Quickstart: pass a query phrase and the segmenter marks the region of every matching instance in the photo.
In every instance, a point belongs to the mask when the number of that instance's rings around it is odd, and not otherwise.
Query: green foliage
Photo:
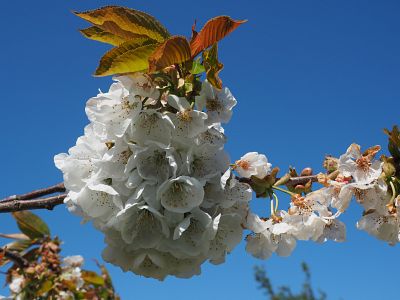
[[[28,211],[19,211],[12,214],[15,219],[20,230],[31,239],[43,238],[50,235],[50,231],[46,223],[40,218],[34,214]]]
[[[311,274],[307,264],[303,262],[302,265],[302,270],[305,276],[305,280],[302,286],[302,290],[297,294],[293,292],[290,287],[286,286],[281,286],[276,289],[274,289],[270,279],[267,275],[265,268],[257,265],[254,269],[254,273],[255,279],[259,284],[259,288],[263,290],[270,300],[325,300],[327,297],[324,292],[319,291],[319,296],[316,296],[311,284]]]

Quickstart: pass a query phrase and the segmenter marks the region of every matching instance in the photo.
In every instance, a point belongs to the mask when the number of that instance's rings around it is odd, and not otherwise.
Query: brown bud
[[[286,184],[290,179],[290,176],[287,172],[284,176],[277,180],[274,184],[274,186],[278,186]]]
[[[308,168],[304,168],[301,172],[300,176],[310,176],[314,173],[313,172],[312,168],[306,167]]]
[[[300,194],[306,191],[304,190],[306,189],[304,185],[298,184],[300,185],[296,185],[294,189],[294,192]]]

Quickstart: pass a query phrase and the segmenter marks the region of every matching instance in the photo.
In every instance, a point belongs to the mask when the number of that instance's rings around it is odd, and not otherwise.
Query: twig
[[[52,210],[56,206],[62,204],[67,195],[66,193],[46,198],[42,198],[30,200],[29,201],[25,200],[12,200],[4,202],[0,202],[0,213],[4,213],[17,211],[28,210],[41,209],[45,209]]]
[[[313,182],[317,182],[318,180],[317,175],[309,175],[311,176],[307,176],[291,177],[285,184],[285,185],[290,186],[296,186],[300,184],[303,185],[310,181],[310,180]],[[252,180],[250,178],[246,178],[242,177],[240,178],[236,178],[241,182],[251,184]],[[279,179],[280,178],[275,179],[278,181]]]
[[[56,193],[60,192],[64,192],[66,191],[65,187],[63,183],[60,183],[46,188],[35,190],[33,191],[25,194],[17,195],[10,196],[6,198],[0,200],[0,203],[9,202],[17,200],[27,200],[34,199],[39,197]]]
[[[19,267],[23,268],[28,266],[29,264],[28,260],[27,260],[23,257],[17,253],[13,251],[10,251],[6,249],[0,249],[0,252],[3,252],[5,257],[15,262]]]
[[[292,187],[299,185],[303,185],[310,181],[313,182],[317,182],[318,180],[317,175],[311,175],[309,176],[303,176],[295,177],[291,177],[286,184],[288,186],[294,186]]]

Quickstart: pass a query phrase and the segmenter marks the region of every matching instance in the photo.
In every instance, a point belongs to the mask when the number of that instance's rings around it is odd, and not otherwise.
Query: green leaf
[[[36,292],[36,296],[41,296],[51,290],[53,286],[53,282],[50,280],[46,280],[48,281],[43,282],[40,287]]]
[[[222,89],[222,82],[220,78],[219,77],[219,73],[223,68],[223,64],[218,61],[218,46],[216,42],[209,50],[205,50],[203,53],[203,63],[206,71],[206,75],[207,79],[214,87],[218,89]]]
[[[143,38],[126,42],[112,49],[103,56],[97,69],[95,72],[95,76],[104,76],[117,74],[130,73],[147,70],[149,66],[148,60],[150,56],[157,47],[157,43],[153,40],[147,38]]]
[[[76,15],[80,17],[105,31],[125,39],[126,40],[130,40],[135,39],[138,35],[142,36],[146,36],[159,42],[162,42],[170,36],[167,30],[160,22],[150,15],[140,11],[118,6],[107,6],[97,9],[84,12],[75,12]]]
[[[12,242],[5,245],[4,248],[9,249],[7,250],[21,252],[25,250],[31,246],[32,245],[32,241],[30,240],[18,240],[13,242]]]
[[[192,68],[190,72],[191,74],[195,75],[205,72],[205,67],[201,64],[200,59],[199,57],[198,59],[194,60],[193,63]]]
[[[96,273],[97,272],[84,270],[80,273],[82,274],[82,278],[85,282],[89,284],[100,285],[104,285],[105,282],[103,277],[102,277]]]
[[[158,46],[149,58],[149,72],[153,72],[161,70],[172,65],[182,63],[191,60],[191,52],[189,44],[185,37],[179,36],[173,36]]]
[[[121,44],[126,41],[127,41],[127,39],[113,34],[102,29],[96,26],[93,26],[88,28],[80,30],[80,31],[84,37],[94,40],[110,44],[116,46],[120,45]]]
[[[41,218],[34,214],[28,211],[20,211],[11,213],[16,220],[19,229],[31,239],[41,238],[50,235],[50,231],[47,225]]]

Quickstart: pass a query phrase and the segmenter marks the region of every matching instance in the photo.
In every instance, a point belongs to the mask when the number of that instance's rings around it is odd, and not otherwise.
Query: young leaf
[[[32,241],[30,240],[18,240],[13,242],[12,242],[5,245],[4,248],[9,249],[7,250],[21,252],[25,250],[31,246],[32,245]]]
[[[84,270],[80,273],[82,274],[82,279],[87,283],[97,285],[104,285],[105,281],[104,281],[103,277],[99,276],[96,272]]]
[[[93,26],[88,28],[80,30],[80,31],[84,37],[94,40],[110,44],[116,46],[120,45],[121,44],[126,41],[127,41],[127,39],[116,35],[106,31],[96,26]]]
[[[6,234],[0,233],[0,237],[5,238],[20,240],[29,240],[29,237],[24,234],[20,233],[10,234]]]
[[[185,37],[179,36],[173,36],[157,47],[149,59],[149,72],[153,72],[161,70],[172,65],[182,63],[187,61],[191,59],[191,52],[189,44]]]
[[[159,42],[163,42],[170,35],[163,25],[153,17],[140,11],[118,6],[107,6],[97,9],[84,12],[75,12],[76,15],[98,27],[114,35],[128,39],[134,39],[129,37],[130,33],[137,35],[146,36]]]
[[[50,280],[46,280],[46,281],[42,283],[40,288],[36,291],[36,296],[41,296],[48,292],[52,289],[53,285],[53,282]]]
[[[207,22],[199,33],[194,35],[194,38],[191,40],[190,45],[193,58],[202,51],[206,49],[217,42],[222,39],[237,28],[240,25],[248,21],[246,20],[234,20],[227,16],[220,16],[212,19]]]
[[[203,63],[206,71],[206,75],[207,79],[214,87],[218,89],[222,89],[222,82],[218,75],[219,75],[219,73],[223,68],[223,64],[218,61],[218,46],[216,42],[210,49],[203,52]]]
[[[142,71],[148,69],[149,65],[148,59],[158,45],[155,41],[147,38],[128,41],[112,49],[103,56],[97,69],[95,72],[95,76],[104,76],[116,74],[119,74]]]
[[[193,63],[192,68],[190,72],[191,74],[195,75],[205,72],[205,68],[204,67],[200,62],[200,58],[199,58],[193,61]]]
[[[19,229],[31,239],[40,238],[50,235],[49,229],[45,222],[38,216],[28,211],[20,211],[11,213],[16,220]]]

